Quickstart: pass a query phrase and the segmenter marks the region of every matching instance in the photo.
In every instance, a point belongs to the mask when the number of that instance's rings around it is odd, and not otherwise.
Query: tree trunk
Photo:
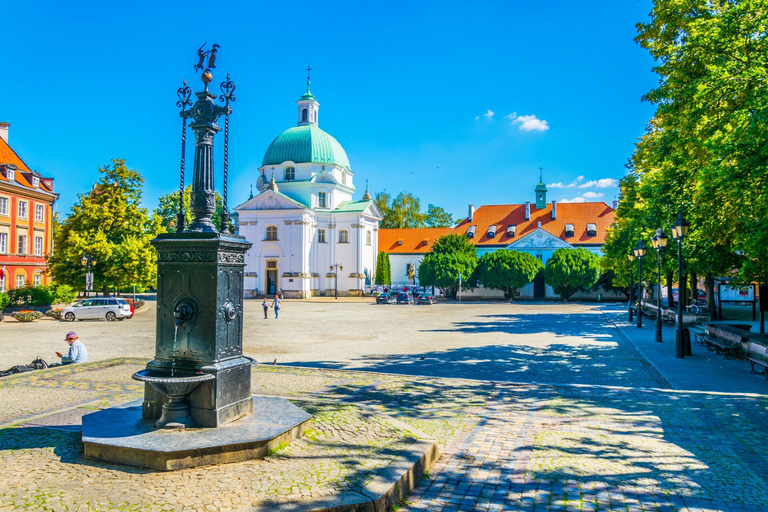
[[[704,281],[706,293],[706,310],[708,315],[712,318],[716,317],[716,311],[714,296],[714,278],[711,273],[707,273]]]
[[[667,292],[668,299],[667,301],[667,305],[670,309],[674,308],[673,292],[674,274],[673,272],[667,274],[666,278]]]
[[[694,272],[690,272],[690,282],[691,300],[691,304],[694,304],[698,298],[698,275]]]

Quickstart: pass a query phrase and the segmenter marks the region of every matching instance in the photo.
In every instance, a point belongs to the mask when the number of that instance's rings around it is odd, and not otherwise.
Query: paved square
[[[285,501],[328,500],[373,478],[407,443],[409,428],[439,439],[442,457],[412,496],[404,497],[401,510],[709,510],[768,511],[768,398],[764,395],[740,395],[661,389],[663,382],[598,308],[585,305],[442,305],[418,308],[356,304],[289,303],[287,321],[249,320],[246,354],[297,366],[261,365],[254,368],[253,393],[286,397],[318,416],[311,434],[265,460],[165,473],[133,470],[83,461],[77,432],[48,428],[52,414],[70,408],[93,410],[139,398],[142,387],[128,378],[143,363],[143,359],[114,359],[0,379],[0,510],[281,510]],[[128,351],[136,352],[141,334],[125,336]],[[107,329],[114,325],[83,323],[77,329]],[[116,349],[93,337],[96,352]],[[151,324],[148,317],[133,324],[115,324],[120,329]],[[62,423],[76,423],[77,412],[62,416]],[[214,502],[213,492],[222,492],[226,499]],[[70,327],[51,322],[47,329]]]

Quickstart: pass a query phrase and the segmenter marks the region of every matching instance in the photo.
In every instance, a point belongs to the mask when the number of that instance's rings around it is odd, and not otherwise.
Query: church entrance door
[[[543,271],[539,272],[534,280],[534,299],[542,299],[546,298],[546,285]]]
[[[265,286],[266,294],[273,295],[277,293],[277,261],[267,261],[266,264],[266,269],[265,273],[266,277],[266,281]]]

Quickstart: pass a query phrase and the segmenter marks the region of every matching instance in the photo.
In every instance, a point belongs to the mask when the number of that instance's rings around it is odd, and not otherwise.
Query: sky
[[[627,172],[624,167],[655,109],[641,97],[658,84],[651,57],[634,42],[637,23],[646,20],[652,6],[650,0],[537,1],[305,2],[70,2],[30,0],[0,3],[5,80],[0,81],[0,121],[10,122],[9,143],[31,168],[53,178],[60,197],[55,209],[66,216],[80,193],[87,192],[99,176],[98,167],[120,157],[145,176],[144,206],[154,209],[158,197],[178,188],[181,128],[175,93],[185,78],[196,92],[203,86],[193,68],[198,46],[219,43],[213,86],[230,74],[237,87],[230,122],[230,207],[246,201],[270,141],[297,122],[296,102],[305,89],[307,65],[312,65],[312,91],[320,104],[320,127],[335,137],[347,151],[359,199],[368,179],[371,193],[410,191],[421,199],[423,210],[433,203],[462,218],[469,205],[532,202],[541,167],[551,201],[611,201],[618,198],[617,181]],[[216,137],[216,183],[221,190],[223,134]],[[187,183],[191,182],[193,148],[190,142],[187,155]]]

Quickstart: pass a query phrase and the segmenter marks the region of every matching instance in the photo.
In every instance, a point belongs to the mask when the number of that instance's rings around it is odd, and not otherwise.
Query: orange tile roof
[[[537,229],[539,221],[543,230],[573,245],[592,244],[601,245],[605,243],[606,230],[613,222],[614,210],[604,202],[587,202],[583,203],[556,203],[556,220],[551,219],[552,206],[550,202],[545,209],[536,209],[532,203],[530,221],[525,221],[525,204],[509,205],[492,205],[482,206],[476,210],[472,222],[463,221],[453,230],[458,233],[465,234],[471,224],[477,226],[475,236],[472,240],[476,245],[508,245]],[[587,223],[596,223],[597,235],[591,237],[587,235]],[[574,237],[565,237],[565,224],[574,224]],[[506,231],[509,224],[517,225],[516,234],[513,238],[507,236]],[[488,226],[497,225],[496,237],[487,238]]]
[[[8,144],[4,139],[0,138],[0,164],[12,164],[17,166],[19,170],[31,171],[23,161]]]
[[[543,230],[573,245],[601,245],[605,243],[606,231],[613,222],[614,210],[604,202],[590,202],[586,203],[556,203],[556,220],[551,219],[552,203],[543,209],[536,209],[532,203],[530,221],[525,221],[525,204],[499,205],[483,205],[475,211],[473,221],[469,222],[465,219],[454,228],[380,229],[379,234],[379,250],[391,253],[427,253],[437,238],[449,233],[465,234],[471,225],[476,226],[475,237],[469,240],[479,246],[509,245],[538,229],[540,221]],[[595,223],[597,232],[595,236],[587,236],[587,223]],[[565,237],[565,224],[574,224],[574,237]],[[516,225],[516,235],[512,237],[507,236],[507,227],[512,224]],[[495,237],[488,238],[488,228],[493,225],[497,226]],[[430,239],[428,244],[423,243],[423,239]]]
[[[416,229],[380,229],[378,233],[379,251],[384,251],[388,253],[425,253],[429,251],[433,243],[440,237],[453,231],[452,228],[420,228]],[[403,244],[397,244],[400,240]]]

